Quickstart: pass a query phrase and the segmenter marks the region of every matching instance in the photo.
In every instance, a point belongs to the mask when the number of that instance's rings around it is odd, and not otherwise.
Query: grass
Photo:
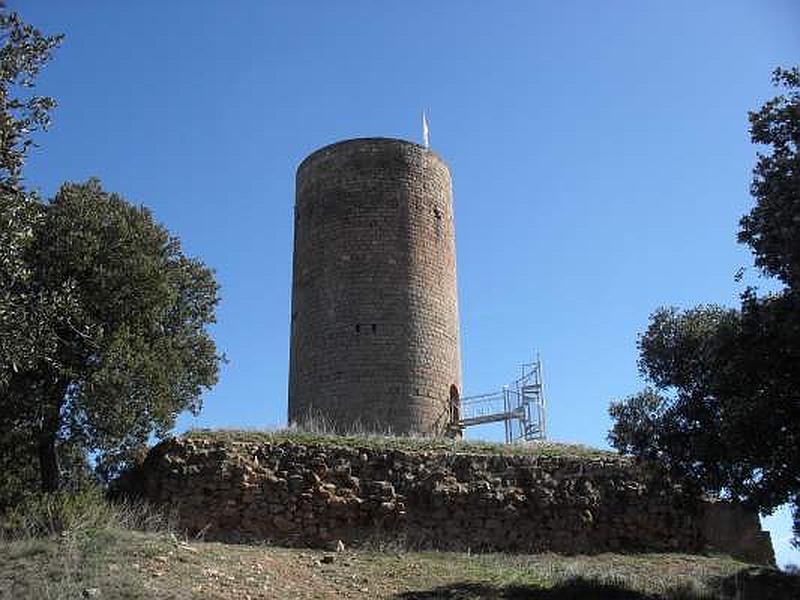
[[[748,567],[729,558],[680,555],[612,555],[564,557],[556,555],[517,556],[496,554],[482,555],[436,552],[360,551],[329,552],[258,545],[234,545],[186,541],[165,532],[144,533],[111,527],[76,537],[61,536],[0,542],[0,598],[27,598],[60,599],[87,597],[96,592],[101,598],[143,599],[215,598],[219,599],[252,598],[322,599],[345,598],[377,599],[448,598],[527,598],[551,600],[574,598],[627,598],[633,600],[722,598],[716,591],[718,582],[728,580]]]
[[[510,445],[492,442],[439,438],[357,433],[341,435],[324,431],[307,431],[294,428],[288,428],[270,431],[211,429],[197,429],[188,431],[183,437],[188,440],[208,440],[220,442],[234,442],[259,444],[292,442],[298,444],[390,451],[442,453],[484,455],[563,457],[573,457],[620,458],[616,453],[575,444],[568,444],[548,442],[534,442]]]
[[[261,444],[290,442],[301,444],[385,451],[392,451],[487,455],[527,455],[561,457],[620,457],[616,453],[575,444],[544,442],[519,443],[510,445],[496,442],[478,441],[416,435],[396,435],[390,430],[377,434],[374,428],[359,422],[352,423],[347,431],[342,432],[335,427],[333,422],[321,413],[308,413],[300,424],[293,424],[286,428],[270,430],[195,429],[183,434],[185,439],[191,439]]]
[[[101,490],[95,488],[80,492],[63,493],[33,497],[6,512],[0,519],[0,598],[26,598],[59,599],[87,597],[94,590],[104,589],[107,598],[141,598],[142,580],[124,566],[131,556],[160,553],[173,538],[169,532],[172,521],[171,516],[142,502],[123,502],[111,504],[105,501]]]
[[[7,511],[0,519],[0,541],[41,539],[50,536],[67,534],[77,536],[103,530],[122,529],[144,531],[172,531],[175,515],[153,507],[143,501],[122,501],[111,504],[105,500],[103,491],[99,488],[90,488],[82,491],[33,496]]]
[[[33,499],[0,517],[0,600],[63,600],[79,598],[150,599],[218,599],[223,600],[264,598],[331,599],[337,598],[411,600],[443,598],[523,598],[536,600],[605,599],[636,600],[697,600],[708,599],[753,600],[800,598],[800,577],[745,564],[723,556],[660,554],[575,556],[483,554],[405,551],[400,545],[376,545],[370,549],[335,552],[254,544],[224,544],[185,539],[175,528],[169,515],[142,503],[107,503],[98,489],[82,493],[60,494]]]

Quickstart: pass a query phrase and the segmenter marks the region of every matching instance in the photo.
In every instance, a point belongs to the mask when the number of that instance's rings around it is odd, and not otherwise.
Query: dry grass
[[[20,504],[8,510],[0,519],[0,541],[28,540],[68,534],[74,536],[105,529],[121,529],[148,532],[173,532],[176,515],[153,507],[143,500],[123,500],[112,503],[106,501],[102,489],[91,488],[78,492],[65,492],[54,494],[31,496]]]
[[[565,600],[569,598],[624,598],[632,600],[729,598],[718,591],[719,582],[732,579],[747,566],[728,558],[679,555],[610,555],[565,557],[554,555],[519,556],[429,552],[357,551],[331,552],[253,545],[187,542],[165,533],[141,533],[111,528],[74,539],[54,537],[0,543],[0,598],[39,598],[56,599],[79,598],[98,590],[101,598],[156,599],[209,598],[221,599],[272,598],[324,599],[501,598],[528,598],[544,600]]]
[[[285,428],[271,430],[195,429],[183,434],[187,438],[208,438],[216,440],[256,443],[277,443],[291,441],[296,443],[380,450],[396,450],[408,452],[420,452],[491,455],[577,456],[618,457],[616,453],[575,444],[544,442],[521,443],[510,445],[494,442],[451,439],[443,437],[436,438],[419,435],[397,435],[390,430],[376,432],[375,428],[364,423],[353,422],[346,431],[339,431],[330,420],[320,413],[310,413],[298,423]]]
[[[800,577],[749,566],[727,557],[662,554],[574,556],[482,554],[404,551],[400,545],[376,545],[370,549],[338,552],[261,545],[209,543],[186,539],[174,530],[170,517],[142,503],[106,503],[98,489],[83,493],[49,496],[33,500],[0,517],[0,600],[102,598],[139,600],[210,598],[224,600],[265,598],[288,599],[388,599],[401,600],[447,598],[471,599],[510,598],[541,600],[596,599],[657,600],[699,600],[703,599],[756,600],[800,598]],[[293,432],[268,435],[297,435]]]
[[[0,599],[45,599],[60,600],[88,597],[141,600],[198,598],[235,599],[275,598],[322,599],[344,598],[409,600],[423,598],[529,598],[543,600],[566,600],[572,598],[613,598],[633,600],[727,598],[764,600],[763,585],[755,596],[742,593],[744,577],[750,567],[726,557],[665,554],[576,556],[483,554],[405,551],[390,546],[376,546],[369,550],[331,552],[259,545],[208,543],[183,539],[171,529],[171,519],[144,504],[108,504],[95,492],[47,497],[17,509],[0,521],[4,535],[0,542]],[[777,582],[790,592],[770,597],[789,598],[800,588],[800,578],[771,573],[770,577],[790,578]],[[728,592],[721,591],[727,581]]]
[[[89,490],[31,497],[0,517],[0,598],[62,599],[83,597],[102,587],[110,598],[146,598],[131,591],[141,587],[141,579],[124,566],[124,560],[116,567],[107,559],[114,556],[125,556],[131,546],[136,547],[140,540],[147,540],[146,545],[163,545],[164,540],[175,539],[171,532],[174,521],[173,515],[155,509],[144,502],[106,502],[100,489],[94,488]]]
[[[349,448],[363,448],[384,451],[394,450],[417,453],[423,452],[438,453],[516,456],[514,455],[568,457],[599,457],[620,458],[616,453],[575,444],[568,444],[549,442],[534,442],[510,445],[493,442],[410,436],[400,436],[362,432],[341,434],[324,431],[312,431],[293,427],[273,430],[194,429],[184,434],[185,439],[208,439],[225,442],[269,443],[293,442],[298,444],[319,445]]]

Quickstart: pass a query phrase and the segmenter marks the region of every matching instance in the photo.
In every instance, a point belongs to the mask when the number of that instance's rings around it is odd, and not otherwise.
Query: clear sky
[[[294,170],[316,148],[347,137],[382,136],[421,140],[420,110],[428,109],[432,146],[449,164],[453,175],[465,395],[492,390],[513,379],[537,349],[544,360],[550,434],[553,439],[605,447],[608,403],[642,387],[636,367],[636,337],[657,305],[734,304],[744,285],[733,281],[738,267],[748,267],[745,283],[757,280],[747,249],[735,243],[738,219],[751,205],[748,187],[756,149],[749,143],[747,113],[775,93],[768,82],[773,67],[800,63],[800,4],[796,0],[642,1],[364,1],[358,2],[164,1],[12,0],[7,4],[46,32],[65,32],[66,40],[40,78],[39,91],[59,99],[52,130],[43,136],[26,172],[30,184],[50,196],[63,181],[99,176],[106,188],[152,208],[157,218],[182,239],[185,249],[216,269],[223,296],[214,337],[230,359],[199,418],[182,418],[180,426],[265,428],[286,423]],[[780,563],[800,560],[788,547],[789,521],[785,512],[769,521]],[[500,430],[488,429],[478,434],[498,438]]]

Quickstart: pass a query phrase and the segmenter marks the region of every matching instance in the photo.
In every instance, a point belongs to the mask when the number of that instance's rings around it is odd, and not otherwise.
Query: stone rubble
[[[775,564],[768,532],[761,532],[757,515],[734,504],[701,500],[665,478],[656,470],[617,455],[565,456],[491,455],[344,447],[318,443],[303,444],[294,441],[250,442],[188,437],[167,440],[153,448],[144,462],[121,481],[122,488],[157,503],[176,507],[181,527],[217,539],[260,540],[333,549],[387,541],[409,547],[469,551],[588,553],[650,551],[690,552],[719,551],[756,563]]]

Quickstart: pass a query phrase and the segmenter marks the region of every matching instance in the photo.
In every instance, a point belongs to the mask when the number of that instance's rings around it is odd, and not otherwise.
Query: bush
[[[115,502],[108,501],[102,489],[97,486],[83,490],[30,496],[6,512],[0,519],[0,539],[12,540],[56,536],[65,534],[76,535],[106,529],[131,529],[154,532],[172,531],[174,522],[174,516],[157,509],[145,502],[124,500]]]

